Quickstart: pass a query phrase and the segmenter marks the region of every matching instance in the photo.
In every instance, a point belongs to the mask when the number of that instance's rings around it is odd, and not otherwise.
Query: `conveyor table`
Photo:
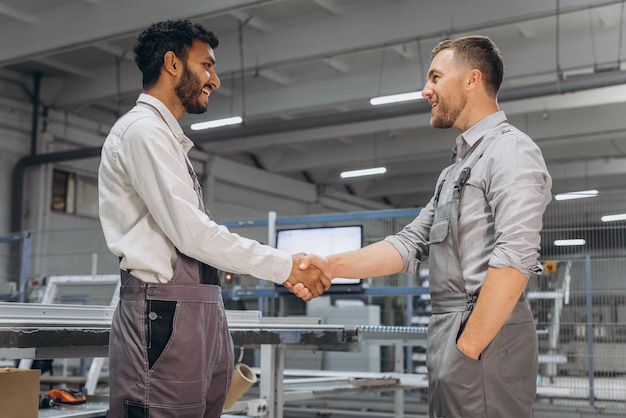
[[[284,399],[283,377],[284,367],[284,353],[286,349],[345,351],[358,351],[363,343],[391,344],[396,345],[396,356],[402,356],[402,350],[397,348],[405,344],[412,345],[425,339],[425,329],[420,327],[354,326],[330,325],[320,324],[314,318],[262,318],[259,311],[227,311],[229,326],[235,346],[261,348],[261,369],[260,395],[268,404],[267,418],[281,418]],[[106,306],[74,305],[52,305],[0,302],[0,357],[12,359],[38,359],[92,357],[107,357],[110,326],[114,308]],[[397,368],[402,366],[402,361],[396,360]],[[402,408],[397,402],[396,408]]]

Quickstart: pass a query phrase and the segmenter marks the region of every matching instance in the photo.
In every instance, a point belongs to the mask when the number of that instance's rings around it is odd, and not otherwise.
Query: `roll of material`
[[[234,403],[246,393],[257,380],[257,376],[250,367],[243,363],[237,363],[234,368],[232,380],[224,405],[223,409],[228,409],[232,407]]]

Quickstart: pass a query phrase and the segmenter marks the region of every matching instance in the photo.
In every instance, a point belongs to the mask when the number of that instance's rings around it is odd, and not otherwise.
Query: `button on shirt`
[[[199,202],[186,162],[187,154],[194,144],[184,134],[176,119],[163,103],[154,97],[144,93],[139,96],[136,106],[116,122],[104,143],[99,171],[99,213],[105,239],[110,250],[121,259],[120,268],[128,271],[145,282],[167,282],[171,279],[177,256],[176,250],[190,257],[225,271],[250,275],[279,283],[286,281],[292,269],[292,259],[290,255],[228,231],[225,227],[218,225],[199,209]]]
[[[489,266],[497,268],[512,267],[528,276],[537,272],[543,213],[551,198],[551,179],[539,148],[528,136],[506,122],[505,114],[500,111],[488,116],[457,137],[455,162],[451,169],[456,180],[463,164],[481,138],[494,140],[471,170],[471,174],[461,196],[459,206],[458,241],[460,262],[468,293],[475,292],[481,285]],[[417,217],[397,234],[385,238],[400,252],[405,264],[404,272],[415,273],[420,262],[428,258],[428,238],[433,219],[434,195]],[[439,206],[452,199],[452,182],[445,182],[439,198]],[[441,175],[437,185],[443,180]]]

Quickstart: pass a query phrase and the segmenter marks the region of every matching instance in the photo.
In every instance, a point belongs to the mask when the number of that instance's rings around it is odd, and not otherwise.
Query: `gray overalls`
[[[470,150],[463,160],[446,169],[438,186],[434,202],[434,216],[429,239],[429,278],[433,314],[429,324],[427,344],[427,366],[429,374],[429,417],[436,418],[529,418],[536,389],[537,353],[537,339],[533,318],[527,300],[522,296],[501,330],[483,352],[479,360],[471,359],[458,350],[456,342],[478,297],[478,293],[471,295],[466,291],[462,268],[459,261],[458,237],[459,201],[472,169],[488,146],[487,140],[483,139]],[[509,125],[505,123],[495,128],[506,130]],[[489,141],[493,143],[501,137],[497,137]]]
[[[220,417],[226,394],[230,384],[234,362],[233,345],[227,322],[216,270],[184,255],[177,251],[177,260],[170,283],[146,283],[136,278],[129,272],[121,270],[121,281],[120,300],[112,321],[109,347],[110,369],[110,405],[109,418],[216,418]],[[188,168],[193,178],[200,203],[200,209],[204,210],[200,187],[188,161]]]

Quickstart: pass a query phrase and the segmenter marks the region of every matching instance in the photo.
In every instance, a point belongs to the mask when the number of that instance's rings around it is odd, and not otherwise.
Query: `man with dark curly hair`
[[[220,416],[234,366],[232,341],[225,315],[217,269],[250,275],[286,285],[301,284],[311,291],[303,299],[318,296],[330,287],[330,280],[318,270],[303,272],[297,268],[301,255],[293,256],[232,233],[212,220],[205,209],[200,186],[187,154],[193,144],[185,135],[177,120],[185,113],[205,113],[211,93],[221,86],[215,70],[215,48],[219,45],[216,36],[200,25],[184,20],[157,23],[146,29],[138,38],[135,48],[136,62],[143,75],[143,91],[134,107],[114,124],[104,144],[99,173],[100,218],[105,238],[111,251],[120,258],[121,282],[120,300],[112,321],[109,349],[110,418],[216,418]]]

